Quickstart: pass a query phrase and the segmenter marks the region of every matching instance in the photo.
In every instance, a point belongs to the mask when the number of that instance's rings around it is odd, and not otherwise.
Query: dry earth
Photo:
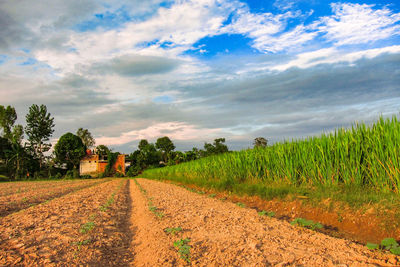
[[[116,179],[69,193],[33,207],[22,209],[0,219],[0,266],[190,266],[400,266],[400,257],[379,252],[371,252],[363,246],[344,239],[335,238],[303,228],[293,226],[286,222],[267,217],[260,217],[254,209],[240,207],[230,202],[216,199],[194,193],[174,185],[143,179],[130,180]],[[190,258],[190,263],[182,259],[173,243],[184,238],[190,239],[188,254],[183,254]],[[166,232],[166,228],[183,228],[174,234]],[[91,224],[94,228],[82,233],[82,228]]]
[[[170,244],[171,250],[173,241],[183,238],[189,238],[191,260],[192,266],[400,266],[400,258],[392,255],[370,252],[365,247],[346,240],[332,237],[306,229],[293,226],[286,222],[267,217],[260,217],[254,209],[242,208],[232,203],[226,202],[190,192],[182,188],[169,184],[143,179],[138,179],[139,184],[147,191],[147,197],[152,198],[152,203],[166,215],[160,220],[154,216],[146,224],[150,236],[156,234],[161,228],[182,227],[183,231],[175,236],[169,235],[169,241],[165,239],[165,235],[159,234],[161,243],[158,250],[154,248],[157,241],[152,238],[150,240],[144,239],[140,241],[142,247],[150,250],[141,252],[142,256],[148,254],[141,262],[137,262],[137,266],[145,266],[149,262],[161,266],[174,259],[160,253],[168,248],[165,243]],[[184,261],[179,258],[177,265],[185,265]],[[135,192],[131,184],[131,194]]]

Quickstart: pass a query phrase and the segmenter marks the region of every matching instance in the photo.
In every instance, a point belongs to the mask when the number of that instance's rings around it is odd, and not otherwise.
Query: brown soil
[[[31,190],[35,190],[41,188],[47,188],[55,185],[62,184],[66,184],[74,182],[76,182],[75,180],[63,181],[64,180],[60,181],[54,180],[56,181],[26,181],[10,182],[6,182],[0,183],[0,197],[5,196],[12,194],[24,192]]]
[[[367,242],[380,243],[383,238],[391,237],[400,240],[400,226],[399,215],[397,211],[384,210],[378,205],[375,206],[367,205],[359,209],[350,208],[344,203],[335,202],[329,199],[327,199],[316,205],[311,203],[305,197],[299,197],[294,200],[290,199],[280,200],[264,200],[257,196],[239,196],[230,194],[230,193],[204,189],[194,185],[182,185],[182,184],[168,181],[167,183],[171,183],[206,194],[215,194],[215,198],[222,199],[236,203],[243,203],[247,207],[255,209],[258,211],[272,211],[276,213],[276,218],[290,222],[295,218],[306,218],[313,221],[323,223],[324,229],[317,231],[336,237],[344,238],[362,244],[366,244]]]
[[[73,183],[69,182],[56,182],[58,183],[51,182],[45,183],[41,183],[39,188],[32,187],[25,188],[23,192],[18,192],[0,197],[0,218],[14,212],[18,211],[37,204],[56,198],[72,192],[78,190],[95,185],[99,183],[107,181],[105,178],[101,180],[79,180]]]
[[[117,230],[118,209],[108,217],[107,213],[111,208],[107,211],[100,211],[99,207],[104,204],[113,192],[117,190],[120,181],[116,180],[109,182],[103,183],[94,187],[84,189],[53,200],[45,204],[41,204],[10,215],[0,219],[0,265],[11,266],[68,266],[91,262],[105,262],[104,258],[98,255],[107,255],[106,259],[113,259],[110,249],[116,254],[115,244],[123,243],[126,234],[113,234],[120,232],[123,228]],[[90,220],[94,222],[95,228],[87,233],[80,233],[79,229]],[[119,204],[126,204],[127,200],[122,197]],[[127,211],[122,208],[122,216],[126,217]],[[124,258],[117,255],[119,259]],[[120,199],[117,195],[115,199]],[[79,242],[83,245],[78,246]]]
[[[237,207],[237,205],[193,193],[173,185],[144,179],[137,179],[147,192],[147,196],[152,198],[152,203],[166,215],[154,225],[149,221],[147,226],[148,234],[162,237],[159,249],[165,251],[165,232],[163,235],[159,232],[160,228],[175,227],[181,227],[185,230],[175,236],[169,236],[169,247],[173,250],[172,241],[183,238],[190,238],[190,246],[191,262],[192,266],[393,266],[400,265],[400,258],[393,255],[370,251],[363,246],[347,240],[329,236],[313,231],[291,225],[284,221],[266,217],[260,217],[254,209]],[[148,256],[137,262],[137,266],[153,261],[156,254],[158,259],[155,265],[159,263],[174,260],[170,255],[163,256],[157,249],[151,248],[154,252],[146,251]],[[180,259],[178,265],[185,265],[184,261]],[[146,239],[137,242],[146,242]],[[154,243],[152,247],[157,247]]]
[[[134,237],[132,244],[132,251],[134,254],[134,260],[131,266],[176,266],[176,262],[178,261],[178,256],[172,245],[173,242],[170,237],[165,234],[164,230],[168,225],[168,219],[163,219],[161,220],[150,212],[148,208],[148,201],[140,191],[138,187],[131,181],[130,191],[133,207],[131,220],[132,230]]]
[[[184,266],[188,265],[197,266],[400,266],[400,258],[390,254],[369,251],[363,246],[356,243],[291,225],[285,221],[267,217],[260,217],[255,209],[239,207],[233,203],[190,192],[174,185],[143,179],[138,179],[140,187],[132,180],[116,179],[73,192],[40,204],[0,218],[0,266]],[[182,260],[173,242],[185,238],[189,238],[190,254],[190,263]],[[181,227],[183,230],[174,234],[166,233],[165,228]],[[81,231],[90,224],[95,228],[85,231]]]

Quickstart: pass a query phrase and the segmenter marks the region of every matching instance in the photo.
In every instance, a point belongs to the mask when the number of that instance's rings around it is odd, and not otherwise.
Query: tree
[[[86,147],[86,148],[90,148],[94,146],[95,142],[95,140],[92,135],[88,130],[88,129],[79,128],[77,131],[76,135],[81,138],[81,139],[83,143]]]
[[[0,137],[0,161],[5,160],[6,156],[6,151],[10,149],[11,147],[10,141],[7,139],[3,137]]]
[[[14,176],[17,177],[22,177],[23,175],[23,171],[24,162],[27,157],[25,147],[22,146],[22,141],[24,133],[22,125],[16,125],[11,133],[10,138],[11,150],[10,148],[7,152],[8,162],[9,167],[14,170]]]
[[[165,136],[165,137],[158,138],[155,145],[157,149],[159,149],[162,153],[163,158],[164,162],[167,162],[170,156],[170,152],[174,150],[175,149],[175,145],[173,143],[169,138],[170,137]]]
[[[225,138],[217,138],[219,139],[215,139],[213,144],[205,143],[204,147],[206,156],[215,154],[219,154],[224,153],[229,151],[227,146],[223,143],[225,143]]]
[[[175,151],[177,152],[172,152],[172,156],[173,160],[172,164],[177,164],[187,161],[187,154],[180,151]],[[170,163],[171,165],[171,162]]]
[[[150,166],[158,165],[161,158],[160,152],[156,149],[155,145],[151,143],[149,143],[141,149],[140,152],[137,157],[137,165],[138,165],[143,169],[144,169]]]
[[[186,161],[190,161],[195,160],[201,157],[200,152],[195,146],[191,151],[187,151],[185,152],[186,156]]]
[[[6,151],[7,159],[7,166],[14,177],[19,177],[17,178],[24,176],[25,170],[25,163],[28,158],[28,156],[24,147],[18,142],[13,141],[11,144],[10,149]]]
[[[3,133],[3,137],[9,140],[11,139],[12,131],[11,131],[14,124],[17,118],[17,116],[16,112],[14,108],[10,106],[5,107],[1,105],[0,106],[0,125],[2,129]]]
[[[266,147],[268,143],[268,140],[263,137],[259,137],[255,138],[253,143],[254,147],[255,148],[262,147]]]
[[[85,146],[82,141],[81,138],[71,133],[67,133],[61,136],[54,148],[54,152],[57,163],[63,164],[67,164],[67,169],[72,169],[72,168],[76,169],[79,164],[81,159],[85,156]]]
[[[142,150],[149,144],[147,140],[146,139],[142,139],[142,141],[141,139],[138,145],[139,150]]]
[[[101,157],[107,156],[111,151],[107,146],[103,145],[98,145],[96,148],[96,154],[100,156]]]
[[[16,143],[21,144],[24,136],[24,131],[23,126],[18,124],[14,126],[11,136],[11,141]]]
[[[39,167],[41,171],[44,160],[44,153],[50,150],[52,144],[46,143],[52,135],[54,131],[54,118],[52,118],[50,113],[47,113],[47,107],[43,104],[39,107],[38,105],[34,104],[29,108],[29,112],[26,116],[27,127],[26,125],[25,129],[28,139],[30,148],[32,150],[33,154],[39,161]]]

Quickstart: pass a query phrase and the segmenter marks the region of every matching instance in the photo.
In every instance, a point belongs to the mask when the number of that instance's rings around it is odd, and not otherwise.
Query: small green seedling
[[[386,250],[391,252],[392,254],[400,256],[400,246],[394,238],[386,238],[382,240],[380,245],[372,243],[367,243],[366,247],[371,250]]]
[[[165,215],[164,213],[160,212],[155,212],[155,214],[158,218],[162,219]]]
[[[182,229],[181,227],[176,227],[174,228],[167,228],[164,230],[166,233],[174,235],[179,232],[183,230]]]
[[[86,239],[86,240],[75,242],[74,244],[78,246],[78,252],[81,248],[81,246],[89,244],[91,241],[90,239]]]
[[[93,222],[88,222],[84,224],[80,227],[79,232],[83,234],[84,234],[90,231],[95,227],[95,223]]]
[[[302,227],[308,228],[313,230],[318,229],[322,229],[323,227],[323,225],[319,223],[315,223],[314,221],[305,219],[303,218],[297,218],[290,223],[293,225],[298,225]]]
[[[156,212],[157,208],[158,207],[153,206],[149,206],[149,210],[152,212]]]
[[[188,244],[190,241],[190,239],[186,238],[185,239],[181,239],[174,242],[174,247],[178,248],[178,252],[181,258],[187,262],[190,263],[190,248],[191,248]]]
[[[96,220],[95,219],[97,215],[97,214],[94,213],[89,216],[89,220],[94,221],[92,220]]]
[[[275,212],[270,211],[266,211],[264,210],[260,212],[258,212],[259,217],[260,216],[264,216],[273,217],[275,216]]]
[[[216,194],[212,193],[214,194],[210,194],[209,197],[211,198],[215,198],[216,196]]]
[[[111,196],[104,205],[100,206],[100,210],[104,212],[108,210],[108,207],[112,205],[114,201],[115,192],[114,194],[113,192]]]
[[[245,207],[245,204],[240,202],[237,202],[236,205],[243,208]]]

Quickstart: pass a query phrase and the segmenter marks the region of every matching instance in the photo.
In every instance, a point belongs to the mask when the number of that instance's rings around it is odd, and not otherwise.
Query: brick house
[[[106,167],[108,163],[107,157],[101,157],[97,154],[93,154],[91,150],[87,150],[86,153],[85,157],[81,159],[80,164],[80,175],[89,175],[93,177],[97,177],[98,176],[105,171]],[[125,156],[124,154],[120,154],[117,158],[115,163],[112,168],[115,172],[117,172],[121,173],[125,175]]]

